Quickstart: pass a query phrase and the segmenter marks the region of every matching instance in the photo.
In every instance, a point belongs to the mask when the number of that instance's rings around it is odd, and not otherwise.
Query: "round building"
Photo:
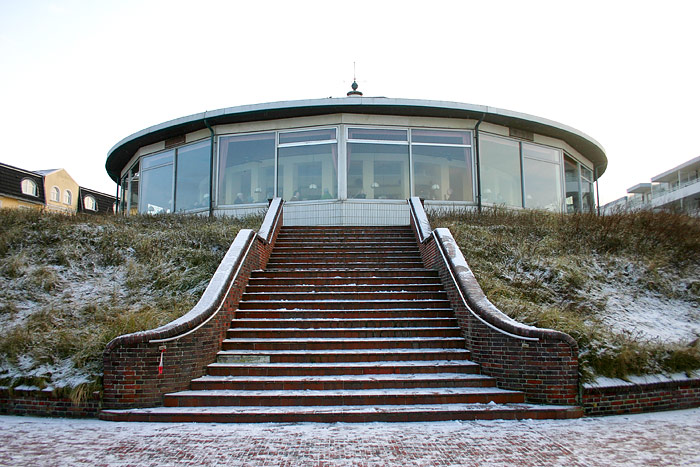
[[[110,150],[105,167],[110,177],[119,184],[119,211],[126,213],[151,213],[188,212],[215,215],[240,215],[260,211],[274,196],[286,200],[284,220],[286,225],[408,225],[407,197],[416,196],[425,200],[426,210],[491,206],[547,210],[559,212],[589,212],[595,208],[594,183],[606,169],[608,158],[598,142],[578,130],[543,118],[485,106],[439,101],[365,97],[352,90],[348,97],[278,102],[227,108],[184,117],[144,129],[123,139]]]

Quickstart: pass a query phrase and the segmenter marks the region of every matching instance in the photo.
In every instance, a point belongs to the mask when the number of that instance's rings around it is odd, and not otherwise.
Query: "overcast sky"
[[[599,184],[602,203],[624,196],[626,189],[700,154],[700,2],[694,1],[421,1],[280,1],[162,1],[0,0],[0,161],[31,170],[63,167],[83,186],[114,194],[116,185],[107,177],[104,165],[109,149],[124,137],[152,125],[205,110],[272,101],[345,96],[353,79],[353,61],[357,64],[357,80],[365,96],[445,100],[498,107],[558,121],[588,134],[604,147],[610,163]]]

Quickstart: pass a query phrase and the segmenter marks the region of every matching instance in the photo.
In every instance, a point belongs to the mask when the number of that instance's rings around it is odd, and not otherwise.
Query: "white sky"
[[[694,1],[398,1],[160,1],[0,0],[0,134],[3,140],[0,161],[31,170],[64,167],[80,185],[114,194],[116,185],[107,177],[104,165],[108,150],[124,137],[149,126],[193,113],[238,105],[285,100],[344,96],[352,82],[353,62],[357,62],[357,79],[365,96],[446,100],[498,107],[548,118],[573,127],[595,138],[606,150],[610,164],[599,185],[602,204],[624,195],[627,188],[699,155],[700,61],[700,2]]]

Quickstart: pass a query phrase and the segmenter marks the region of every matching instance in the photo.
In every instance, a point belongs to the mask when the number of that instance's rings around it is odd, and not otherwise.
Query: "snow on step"
[[[355,374],[341,375],[305,376],[258,376],[254,377],[248,376],[218,376],[206,375],[192,381],[199,382],[265,382],[269,381],[276,382],[282,381],[289,382],[326,382],[349,381],[359,382],[362,381],[417,381],[444,380],[448,381],[455,380],[463,381],[486,380],[490,380],[493,378],[479,374],[438,373],[417,373],[413,374],[373,374],[353,375]]]
[[[384,338],[370,337],[364,337],[362,338],[273,338],[236,338],[224,339],[223,342],[232,343],[260,343],[264,342],[283,343],[312,342],[344,343],[357,342],[446,342],[450,342],[455,340],[459,340],[462,338],[450,337],[445,338],[441,337],[388,337]]]
[[[475,362],[468,360],[411,360],[409,361],[382,361],[360,362],[335,362],[301,363],[291,362],[269,363],[262,364],[258,363],[226,363],[216,362],[209,364],[209,367],[227,368],[238,367],[292,368],[297,367],[330,368],[363,368],[386,367],[396,368],[411,367],[419,367],[430,366],[434,367],[451,366],[477,366]]]
[[[395,332],[439,331],[459,331],[460,327],[450,327],[447,326],[443,327],[366,327],[344,328],[337,327],[323,328],[250,328],[238,327],[229,329],[229,331],[238,332],[278,332],[282,333],[287,331],[290,332],[297,332],[301,331],[310,333],[319,332],[381,332],[386,332],[390,331]]]
[[[141,413],[146,414],[227,414],[233,415],[240,414],[284,414],[288,413],[317,414],[366,413],[370,412],[381,413],[411,413],[434,412],[450,412],[454,413],[465,412],[504,411],[540,411],[549,410],[560,411],[577,410],[579,407],[554,405],[536,405],[524,403],[514,403],[502,404],[492,402],[484,404],[480,403],[464,404],[426,404],[404,405],[369,405],[291,406],[234,406],[168,407],[159,407],[138,409],[116,410],[109,410],[104,412],[116,414]]]
[[[212,397],[318,397],[341,397],[406,396],[477,395],[487,394],[492,395],[507,395],[520,394],[519,392],[497,388],[480,388],[464,387],[450,388],[414,388],[404,389],[400,388],[366,389],[320,390],[233,390],[229,389],[209,390],[189,390],[172,393],[167,396],[180,397],[199,397],[203,398]]]

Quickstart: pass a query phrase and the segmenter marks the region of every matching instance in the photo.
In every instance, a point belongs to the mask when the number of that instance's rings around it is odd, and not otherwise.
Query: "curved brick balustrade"
[[[282,223],[282,199],[276,198],[271,204],[258,234],[249,229],[240,230],[201,298],[194,308],[182,317],[156,329],[120,336],[110,342],[104,352],[104,391],[103,408],[149,407],[163,404],[164,393],[186,389],[191,380],[204,374],[206,366],[214,360],[229,327],[251,271],[264,268],[269,257]],[[159,374],[161,351],[164,347],[163,372]]]
[[[441,276],[473,360],[480,364],[484,374],[495,377],[500,388],[524,391],[529,402],[570,405],[579,403],[578,350],[577,344],[571,336],[561,332],[524,325],[506,316],[489,301],[480,287],[449,230],[441,228],[432,231],[420,200],[415,197],[410,199],[411,225],[419,241],[421,253],[426,267],[438,270]]]

